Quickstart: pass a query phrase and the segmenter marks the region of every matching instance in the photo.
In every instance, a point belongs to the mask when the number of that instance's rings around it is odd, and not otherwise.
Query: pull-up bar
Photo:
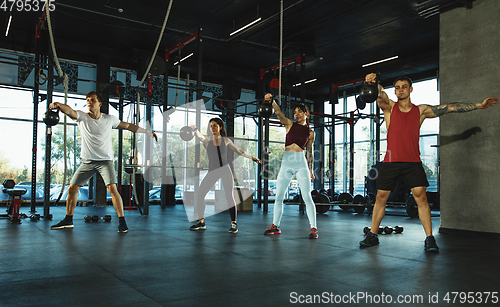
[[[342,86],[351,85],[355,86],[356,84],[356,83],[365,81],[364,77],[359,79],[353,80],[338,84],[332,84],[332,88],[334,93],[338,90],[338,88]]]
[[[173,47],[165,50],[165,61],[168,62],[169,62],[169,58],[171,54],[179,50],[181,50],[188,44],[193,41],[198,39],[198,31],[188,37],[184,40],[180,42]]]
[[[348,117],[341,116],[330,114],[326,114],[324,113],[311,111],[310,113],[311,115],[315,115],[324,117],[328,117],[338,119],[340,119],[350,123],[350,124],[355,121],[352,118]]]
[[[295,63],[297,64],[301,64],[302,61],[300,56],[299,56],[294,59],[292,59],[282,62],[281,66],[284,67],[286,67],[290,65]],[[262,69],[260,71],[260,77],[261,81],[263,79],[265,74],[270,71],[274,71],[280,67],[280,64],[277,64],[273,66],[268,68]]]

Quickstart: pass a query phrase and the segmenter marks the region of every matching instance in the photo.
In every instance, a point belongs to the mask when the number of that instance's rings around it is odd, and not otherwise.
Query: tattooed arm
[[[462,113],[471,111],[479,109],[486,109],[494,104],[498,104],[499,99],[495,97],[490,97],[485,99],[479,103],[454,103],[438,105],[439,106],[421,105],[419,106],[421,113],[422,120],[426,118],[433,118],[441,116],[445,114],[452,113]]]

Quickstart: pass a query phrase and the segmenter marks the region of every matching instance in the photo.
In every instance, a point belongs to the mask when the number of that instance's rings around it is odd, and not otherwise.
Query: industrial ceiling
[[[343,84],[362,78],[367,73],[378,70],[384,83],[400,75],[408,75],[417,80],[436,76],[439,68],[439,14],[453,8],[473,9],[471,0],[283,0],[283,22],[280,21],[280,0],[174,0],[157,55],[165,59],[166,50],[171,49],[197,31],[202,39],[202,81],[222,84],[227,80],[237,81],[243,88],[257,90],[262,70],[279,64],[280,36],[282,39],[282,59],[291,61],[302,56],[302,66],[294,62],[283,69],[283,79],[288,89],[298,91],[300,87],[292,87],[302,80],[316,80],[305,85],[308,98],[324,97],[330,93],[333,84]],[[169,4],[168,0],[137,1],[133,0],[59,0],[54,2],[54,9],[50,15],[59,58],[89,63],[96,63],[105,57],[114,68],[135,69],[154,51]],[[0,40],[0,48],[30,53],[35,51],[35,29],[42,11],[8,9],[0,14],[5,26],[12,15],[9,33]],[[197,78],[199,45],[195,41],[185,45],[181,51],[172,53],[171,60],[177,60],[193,53],[191,57],[181,62],[181,75]],[[177,76],[177,67],[170,61],[167,72],[171,76]],[[362,65],[389,58],[394,59],[366,67]],[[256,20],[260,21],[234,34],[229,34]],[[283,31],[280,35],[281,23]]]

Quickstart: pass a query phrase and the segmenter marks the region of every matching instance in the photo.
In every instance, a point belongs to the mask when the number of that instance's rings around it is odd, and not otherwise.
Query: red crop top
[[[285,147],[295,143],[296,144],[301,148],[304,150],[309,140],[310,127],[301,125],[294,122],[292,126],[286,135]]]

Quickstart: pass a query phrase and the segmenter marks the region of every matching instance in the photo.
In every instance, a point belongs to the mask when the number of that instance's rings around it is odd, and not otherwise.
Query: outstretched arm
[[[293,122],[284,115],[281,111],[278,105],[274,100],[273,103],[272,103],[274,111],[278,118],[281,124],[283,124],[285,127],[287,129],[293,125]]]
[[[194,132],[194,136],[198,138],[201,142],[204,142],[209,141],[209,138],[201,134],[195,125],[191,125],[190,127],[192,128]]]
[[[379,84],[378,85],[379,95],[377,99],[377,104],[381,109],[383,111],[390,111],[392,106],[391,101],[388,96],[385,92],[383,87]],[[365,76],[365,82],[368,83],[375,83],[377,75],[375,73],[371,73]]]
[[[157,142],[158,140],[158,139],[157,135],[153,132],[140,127],[134,124],[129,123],[121,121],[119,125],[117,127],[118,129],[122,129],[131,131],[135,133],[144,133],[149,135],[155,139]]]
[[[225,145],[235,152],[239,154],[239,155],[252,160],[252,161],[257,163],[262,164],[262,161],[259,159],[247,153],[243,150],[237,147],[229,138],[224,138],[227,140]]]
[[[498,105],[499,99],[495,97],[489,97],[478,103],[461,103],[459,102],[434,106],[424,105],[420,106],[422,109],[421,113],[424,118],[433,118],[441,116],[445,114],[452,113],[462,113],[471,111],[479,109],[485,109],[497,103]]]
[[[71,118],[71,119],[76,120],[78,116],[77,112],[75,111],[69,106],[68,105],[56,102],[54,102],[49,105],[50,110],[51,109],[55,109],[59,108],[61,112],[65,114]]]
[[[282,113],[278,104],[274,101],[273,100],[272,104],[274,111],[280,121],[280,123],[284,125],[287,130],[293,125],[293,122],[289,119]],[[271,103],[272,98],[272,94],[268,93],[264,96],[264,102],[262,103]]]

